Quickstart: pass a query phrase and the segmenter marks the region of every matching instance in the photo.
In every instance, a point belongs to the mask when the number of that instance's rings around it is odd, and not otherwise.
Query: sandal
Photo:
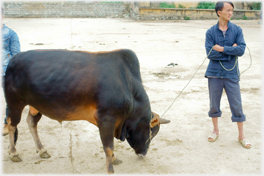
[[[239,141],[242,145],[244,147],[248,149],[250,149],[251,148],[251,144],[248,140],[244,139],[243,140],[239,140]],[[250,145],[250,146],[246,146],[249,145]]]
[[[218,137],[219,136],[214,133],[212,133],[208,138],[209,143],[210,142],[212,142],[216,141],[216,140]]]

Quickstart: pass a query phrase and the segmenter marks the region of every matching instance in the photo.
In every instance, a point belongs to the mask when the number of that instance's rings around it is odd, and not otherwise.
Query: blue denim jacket
[[[217,44],[224,47],[224,51],[220,52],[213,50],[212,51],[208,57],[208,59],[210,59],[205,75],[205,77],[229,78],[231,78],[239,79],[239,66],[237,63],[237,67],[231,71],[227,71],[222,68],[219,61],[221,61],[223,65],[226,69],[232,69],[236,61],[236,56],[241,56],[244,54],[246,45],[243,35],[242,30],[240,27],[234,24],[229,21],[227,27],[228,25],[228,28],[224,36],[222,31],[219,28],[218,23],[207,30],[206,34],[206,38],[205,45],[207,56],[214,44]],[[238,46],[232,47],[234,46],[232,46],[235,42]]]
[[[16,33],[12,30],[4,25],[3,24],[2,33],[2,76],[5,76],[6,69],[9,62],[12,57],[16,54],[20,52],[20,44],[19,39]]]

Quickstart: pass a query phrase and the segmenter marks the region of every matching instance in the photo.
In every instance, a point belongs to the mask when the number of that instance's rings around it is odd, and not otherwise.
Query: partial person
[[[17,33],[3,24],[4,15],[4,11],[3,8],[1,9],[2,13],[1,23],[2,29],[2,70],[2,88],[4,88],[5,75],[6,69],[11,58],[15,55],[20,52],[20,42]],[[7,119],[9,112],[7,105],[6,106],[6,116],[4,120],[4,124],[3,135],[7,135],[8,133],[8,127],[6,119]]]

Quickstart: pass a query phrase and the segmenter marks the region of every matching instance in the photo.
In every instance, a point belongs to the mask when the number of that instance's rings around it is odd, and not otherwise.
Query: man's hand
[[[224,51],[224,47],[221,47],[221,46],[217,44],[213,46],[213,48],[215,51],[222,52]],[[238,46],[235,42],[232,46],[234,46],[232,47]]]
[[[224,47],[221,47],[221,46],[217,44],[213,46],[213,48],[215,51],[222,52],[224,51]]]

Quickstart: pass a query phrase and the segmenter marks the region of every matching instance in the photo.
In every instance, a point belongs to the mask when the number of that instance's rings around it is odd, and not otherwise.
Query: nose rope
[[[194,73],[190,80],[189,81],[181,91],[172,102],[170,106],[167,109],[161,116],[161,118],[163,117],[172,106],[174,103],[183,92],[185,89],[189,84],[192,80],[196,74],[197,72],[202,66],[212,51],[213,49],[213,47],[212,47],[205,59],[204,59],[202,63],[197,69]],[[241,74],[248,70],[251,67],[252,63],[252,59],[250,50],[246,45],[247,50],[248,48],[250,59],[250,63],[249,67],[239,74],[238,71],[238,66],[237,69],[237,73],[239,77],[239,80],[241,75]],[[224,68],[224,67],[221,62],[220,60],[220,63],[224,70],[225,69],[227,71],[231,70],[229,69]],[[233,68],[231,69],[233,70],[237,64],[237,55],[236,58],[236,62]]]
[[[150,128],[149,126],[149,137],[145,143],[146,144],[150,139],[151,141],[152,135],[151,126]],[[152,114],[151,112],[150,119],[152,119]]]
[[[167,111],[171,108],[174,103],[183,92],[185,89],[189,84],[192,80],[196,74],[197,72],[202,66],[212,51],[213,49],[213,47],[212,47],[207,56],[203,61],[201,65],[200,65],[192,76],[190,80],[189,81],[181,91],[176,97],[171,104],[167,109],[162,115],[161,118],[164,116]]]
[[[149,133],[149,137],[148,140],[144,143],[146,144],[150,139],[151,141],[152,136],[152,132],[150,127],[149,130],[150,131]]]
[[[236,56],[236,60],[234,65],[233,68],[229,69],[225,68],[222,63],[223,62],[219,61],[222,68],[227,71],[232,71],[237,65],[237,74],[240,80],[240,78],[241,74],[248,70],[251,66],[252,64],[252,59],[250,50],[246,45],[247,50],[248,48],[250,59],[250,64],[248,68],[243,71],[239,74],[238,69],[239,69],[238,66],[238,56]]]
[[[228,71],[232,71],[237,65],[238,61],[237,63],[238,59],[238,57],[236,55],[236,60],[234,65],[233,68],[229,69],[225,68],[220,60],[219,59],[220,64],[224,70]]]

